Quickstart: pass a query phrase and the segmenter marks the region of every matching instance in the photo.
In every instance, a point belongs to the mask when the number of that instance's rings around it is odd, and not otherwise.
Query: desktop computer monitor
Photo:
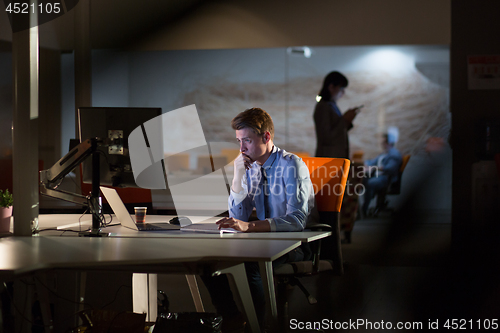
[[[131,166],[128,145],[128,137],[133,130],[147,121],[161,115],[161,108],[141,107],[82,107],[78,109],[78,121],[80,133],[79,142],[93,138],[98,138],[105,143],[98,146],[99,156],[99,165],[100,185],[106,185],[114,187],[138,187],[135,182]],[[92,183],[92,163],[91,159],[86,159],[82,165],[82,179],[84,183]]]

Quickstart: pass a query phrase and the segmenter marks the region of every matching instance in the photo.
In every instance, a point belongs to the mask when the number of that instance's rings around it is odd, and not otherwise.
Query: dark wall
[[[480,156],[477,144],[476,128],[486,119],[499,121],[500,115],[500,90],[468,90],[467,55],[500,55],[500,21],[497,16],[500,9],[500,2],[495,0],[470,1],[466,0],[455,0],[451,2],[452,10],[451,74],[450,108],[452,113],[452,133],[451,140],[453,152],[452,226],[453,248],[461,254],[473,253],[482,255],[492,253],[498,249],[497,240],[499,233],[498,215],[493,219],[481,219],[477,212],[473,213],[472,203],[476,198],[478,192],[473,192],[473,181],[472,170],[474,163],[486,158]],[[491,181],[498,181],[498,175],[492,174]],[[486,216],[491,216],[490,212],[486,212]]]
[[[44,161],[44,167],[47,168],[53,165],[61,156],[61,59],[60,52],[55,50],[41,49],[40,54],[39,91],[39,158]]]

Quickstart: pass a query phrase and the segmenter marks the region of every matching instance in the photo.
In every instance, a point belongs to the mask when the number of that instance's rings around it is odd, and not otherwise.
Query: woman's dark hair
[[[321,100],[328,101],[331,99],[331,96],[328,88],[331,83],[335,86],[340,86],[344,88],[348,86],[348,81],[346,77],[344,75],[337,71],[333,71],[326,76],[323,82],[323,85],[321,91],[319,92],[319,96],[321,96]]]

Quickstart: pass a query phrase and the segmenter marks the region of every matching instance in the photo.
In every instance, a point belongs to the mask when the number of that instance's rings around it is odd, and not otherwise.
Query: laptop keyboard
[[[190,230],[188,229],[201,230],[218,230],[218,225],[214,223],[194,223],[187,226],[181,228],[183,229]]]
[[[145,231],[152,230],[164,230],[173,229],[167,227],[171,225],[167,223],[163,224],[161,223],[157,223],[151,224],[145,223],[141,224],[136,224],[138,229],[141,230],[147,230]]]

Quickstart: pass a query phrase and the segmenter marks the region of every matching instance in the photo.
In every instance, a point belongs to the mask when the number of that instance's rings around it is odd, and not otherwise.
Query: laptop
[[[171,224],[167,222],[157,223],[142,223],[136,224],[115,189],[104,187],[100,187],[100,189],[122,226],[133,230],[142,231],[156,231],[175,230],[179,230],[181,226],[177,225]]]

